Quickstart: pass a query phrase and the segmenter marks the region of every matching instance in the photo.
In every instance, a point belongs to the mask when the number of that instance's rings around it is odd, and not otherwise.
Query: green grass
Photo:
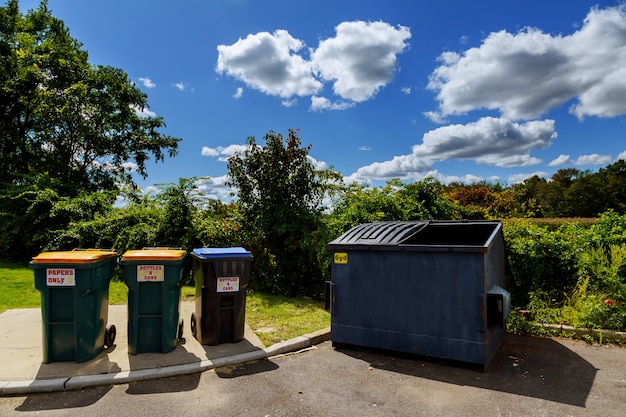
[[[268,346],[278,342],[326,328],[330,325],[330,314],[323,309],[323,302],[314,300],[293,298],[249,292],[246,301],[246,322],[256,333],[264,344]],[[41,297],[34,285],[34,273],[27,265],[9,262],[0,261],[0,314],[8,309],[27,308],[41,308]],[[111,280],[109,291],[109,304],[127,304],[127,289],[123,281]],[[192,301],[195,297],[195,288],[190,286],[182,286],[181,291],[181,300]]]
[[[40,307],[40,295],[34,285],[34,276],[32,271],[26,265],[10,262],[0,261],[0,314],[8,309]]]
[[[249,292],[246,301],[246,320],[258,336],[265,346],[269,346],[275,343],[319,330],[330,326],[330,314],[324,310],[324,302],[307,299],[292,298]]]

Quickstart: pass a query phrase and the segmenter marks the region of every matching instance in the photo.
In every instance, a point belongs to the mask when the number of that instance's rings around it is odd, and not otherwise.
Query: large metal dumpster
[[[415,221],[411,222],[382,222],[363,224],[348,231],[328,245],[333,257],[330,284],[331,336],[333,343],[349,344],[417,354],[477,364],[486,368],[502,344],[505,336],[505,320],[510,310],[510,295],[504,288],[505,251],[501,222],[475,221]]]

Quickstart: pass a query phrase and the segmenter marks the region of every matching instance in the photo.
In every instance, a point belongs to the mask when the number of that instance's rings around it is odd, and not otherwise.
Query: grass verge
[[[248,292],[246,303],[246,321],[266,346],[319,330],[326,328],[330,325],[330,314],[323,309],[323,302],[314,300],[284,297],[253,292]],[[8,309],[25,308],[41,308],[41,297],[35,288],[33,271],[26,265],[4,261],[0,261],[0,313]],[[127,288],[123,281],[112,280],[109,289],[109,304],[127,304]],[[181,291],[181,301],[193,301],[195,297],[195,288],[190,286],[182,286]]]

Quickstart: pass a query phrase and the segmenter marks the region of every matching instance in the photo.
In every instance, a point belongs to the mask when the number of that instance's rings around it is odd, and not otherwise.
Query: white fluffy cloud
[[[440,117],[464,113],[481,108],[497,110],[505,117],[515,120],[535,118],[573,99],[578,100],[569,110],[580,119],[587,116],[612,117],[626,113],[626,53],[626,4],[605,9],[592,9],[587,16],[581,29],[568,36],[550,35],[533,28],[527,28],[515,34],[502,31],[490,34],[479,47],[470,49],[461,54],[450,52],[443,53],[440,57],[441,64],[431,75],[428,87],[437,93]]]
[[[217,72],[232,76],[242,81],[250,87],[271,95],[287,98],[296,95],[301,96],[315,94],[322,88],[322,83],[313,77],[311,63],[296,53],[306,46],[303,42],[294,38],[286,30],[278,30],[273,33],[263,32],[248,35],[245,39],[240,39],[232,45],[221,45],[217,47],[218,53]]]
[[[215,148],[208,147],[206,146],[202,147],[201,154],[202,156],[213,157],[218,157],[219,161],[225,162],[228,158],[236,153],[243,153],[247,147],[244,145],[239,145],[233,144],[225,147],[219,146]]]
[[[205,196],[223,201],[228,201],[232,199],[233,194],[235,194],[237,190],[225,185],[228,179],[227,175],[217,177],[213,177],[205,179],[198,180],[197,183],[198,190],[204,194]]]
[[[518,183],[522,183],[529,178],[536,176],[543,178],[546,178],[549,174],[543,171],[534,171],[536,172],[528,173],[522,173],[510,175],[508,178],[509,183],[515,184]]]
[[[609,164],[613,161],[610,155],[602,155],[596,154],[582,155],[575,159],[570,158],[570,155],[563,155],[563,154],[551,161],[548,165],[549,166],[578,165],[578,166],[599,165],[604,165]]]
[[[141,108],[136,106],[131,106],[131,107],[135,112],[135,114],[141,118],[150,118],[155,117],[158,115],[156,113],[150,110],[146,107]]]
[[[485,117],[475,122],[463,125],[451,125],[439,128],[426,133],[421,144],[413,146],[413,154],[429,158],[435,161],[452,158],[462,160],[473,160],[477,162],[504,167],[509,166],[525,166],[537,164],[541,161],[528,155],[530,150],[548,147],[556,137],[555,129],[553,120],[533,121],[521,124],[502,118]]]
[[[318,47],[312,54],[312,61],[315,71],[324,81],[333,81],[333,91],[339,97],[356,102],[367,101],[392,80],[396,66],[397,55],[403,51],[407,45],[405,41],[410,38],[410,30],[402,26],[396,28],[384,22],[357,22],[343,22],[336,27],[336,36],[320,42]]]
[[[156,87],[156,85],[150,78],[144,77],[140,77],[139,80],[142,84],[145,87],[150,89]]]
[[[590,155],[582,155],[577,158],[574,162],[575,165],[584,165],[582,166],[591,165],[606,165],[612,163],[612,159],[610,155],[588,154]]]
[[[419,177],[432,169],[434,163],[446,159],[469,160],[482,164],[487,164],[502,167],[519,167],[536,165],[542,161],[530,155],[530,150],[548,147],[556,137],[553,120],[535,121],[516,123],[504,118],[485,117],[476,122],[463,125],[450,125],[427,132],[422,139],[422,143],[414,146],[411,154],[396,156],[389,161],[377,162],[358,169],[350,178],[367,178],[383,180],[396,177],[407,179]]]
[[[408,28],[400,26],[396,28],[384,22],[368,22],[356,21],[342,23],[336,26],[336,37],[322,40],[316,49],[306,49],[304,42],[293,37],[285,30],[277,30],[273,33],[263,32],[249,35],[231,45],[219,45],[216,72],[236,78],[250,87],[265,93],[287,99],[297,96],[311,96],[311,110],[339,110],[351,107],[356,103],[371,99],[378,91],[392,81],[397,63],[397,57],[407,46],[406,41],[411,36]],[[325,97],[318,96],[326,82],[332,82],[334,94],[340,99],[336,103]],[[283,105],[294,105],[294,100],[283,100]],[[310,52],[310,59],[301,53]]]

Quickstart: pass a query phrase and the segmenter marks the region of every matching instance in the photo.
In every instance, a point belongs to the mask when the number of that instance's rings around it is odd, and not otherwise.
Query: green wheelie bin
[[[43,362],[83,362],[92,359],[102,352],[105,346],[112,346],[115,340],[116,330],[114,325],[107,326],[109,286],[116,265],[117,255],[115,251],[96,249],[76,249],[72,251],[44,252],[33,258],[30,263],[30,268],[34,270],[35,287],[41,295],[42,330],[43,342]]]
[[[184,262],[187,252],[179,248],[157,248],[131,250],[124,253],[121,262],[123,269],[125,283],[128,289],[128,353],[133,354],[149,352],[157,352],[166,353],[174,350],[183,334],[183,320],[179,318],[179,302]]]

